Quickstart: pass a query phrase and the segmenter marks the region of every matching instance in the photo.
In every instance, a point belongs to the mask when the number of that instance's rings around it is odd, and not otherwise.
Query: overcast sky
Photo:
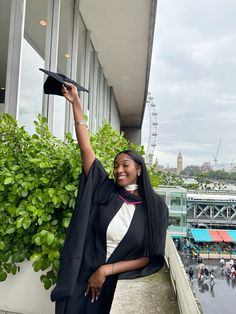
[[[156,26],[149,90],[157,106],[158,116],[158,124],[157,155],[158,163],[165,166],[169,165],[175,167],[177,156],[180,150],[183,157],[184,167],[190,164],[201,164],[206,161],[212,162],[221,138],[221,143],[217,162],[236,163],[236,0],[158,0]],[[143,133],[143,143],[147,143],[147,136]]]

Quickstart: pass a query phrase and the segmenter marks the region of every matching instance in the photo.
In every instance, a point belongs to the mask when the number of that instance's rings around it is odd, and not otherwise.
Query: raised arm
[[[88,175],[90,169],[93,162],[95,158],[95,155],[90,143],[87,127],[84,120],[84,116],[81,103],[79,97],[77,88],[72,84],[70,83],[66,83],[66,85],[70,87],[68,88],[65,86],[62,87],[62,92],[65,98],[72,104],[74,117],[75,127],[76,134],[78,143],[80,148],[82,160],[82,163],[85,174]]]

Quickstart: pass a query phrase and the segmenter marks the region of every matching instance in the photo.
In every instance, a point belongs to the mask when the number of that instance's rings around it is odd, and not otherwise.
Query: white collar
[[[138,184],[132,184],[124,186],[125,190],[128,191],[133,191],[138,190]]]

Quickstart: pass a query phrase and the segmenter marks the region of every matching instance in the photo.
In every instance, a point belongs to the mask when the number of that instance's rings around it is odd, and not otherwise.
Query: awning
[[[224,242],[233,242],[232,238],[229,233],[229,230],[219,230],[219,234],[220,234]]]
[[[210,235],[207,229],[199,229],[191,228],[190,230],[191,232],[195,242],[212,242],[214,241]]]
[[[219,230],[213,229],[206,229],[190,228],[190,231],[193,237],[195,242],[236,242],[236,230],[227,230],[217,229]]]
[[[209,230],[209,233],[211,237],[212,237],[214,242],[223,242],[223,239],[219,231],[220,230]]]
[[[232,239],[232,242],[236,242],[236,230],[227,230],[228,233]]]

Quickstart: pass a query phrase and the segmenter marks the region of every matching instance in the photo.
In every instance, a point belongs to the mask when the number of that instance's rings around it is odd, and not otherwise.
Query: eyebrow
[[[129,161],[127,162],[133,161],[131,157],[130,159],[126,159],[121,161],[120,163],[126,162]],[[119,162],[115,161],[114,164],[117,164]]]

